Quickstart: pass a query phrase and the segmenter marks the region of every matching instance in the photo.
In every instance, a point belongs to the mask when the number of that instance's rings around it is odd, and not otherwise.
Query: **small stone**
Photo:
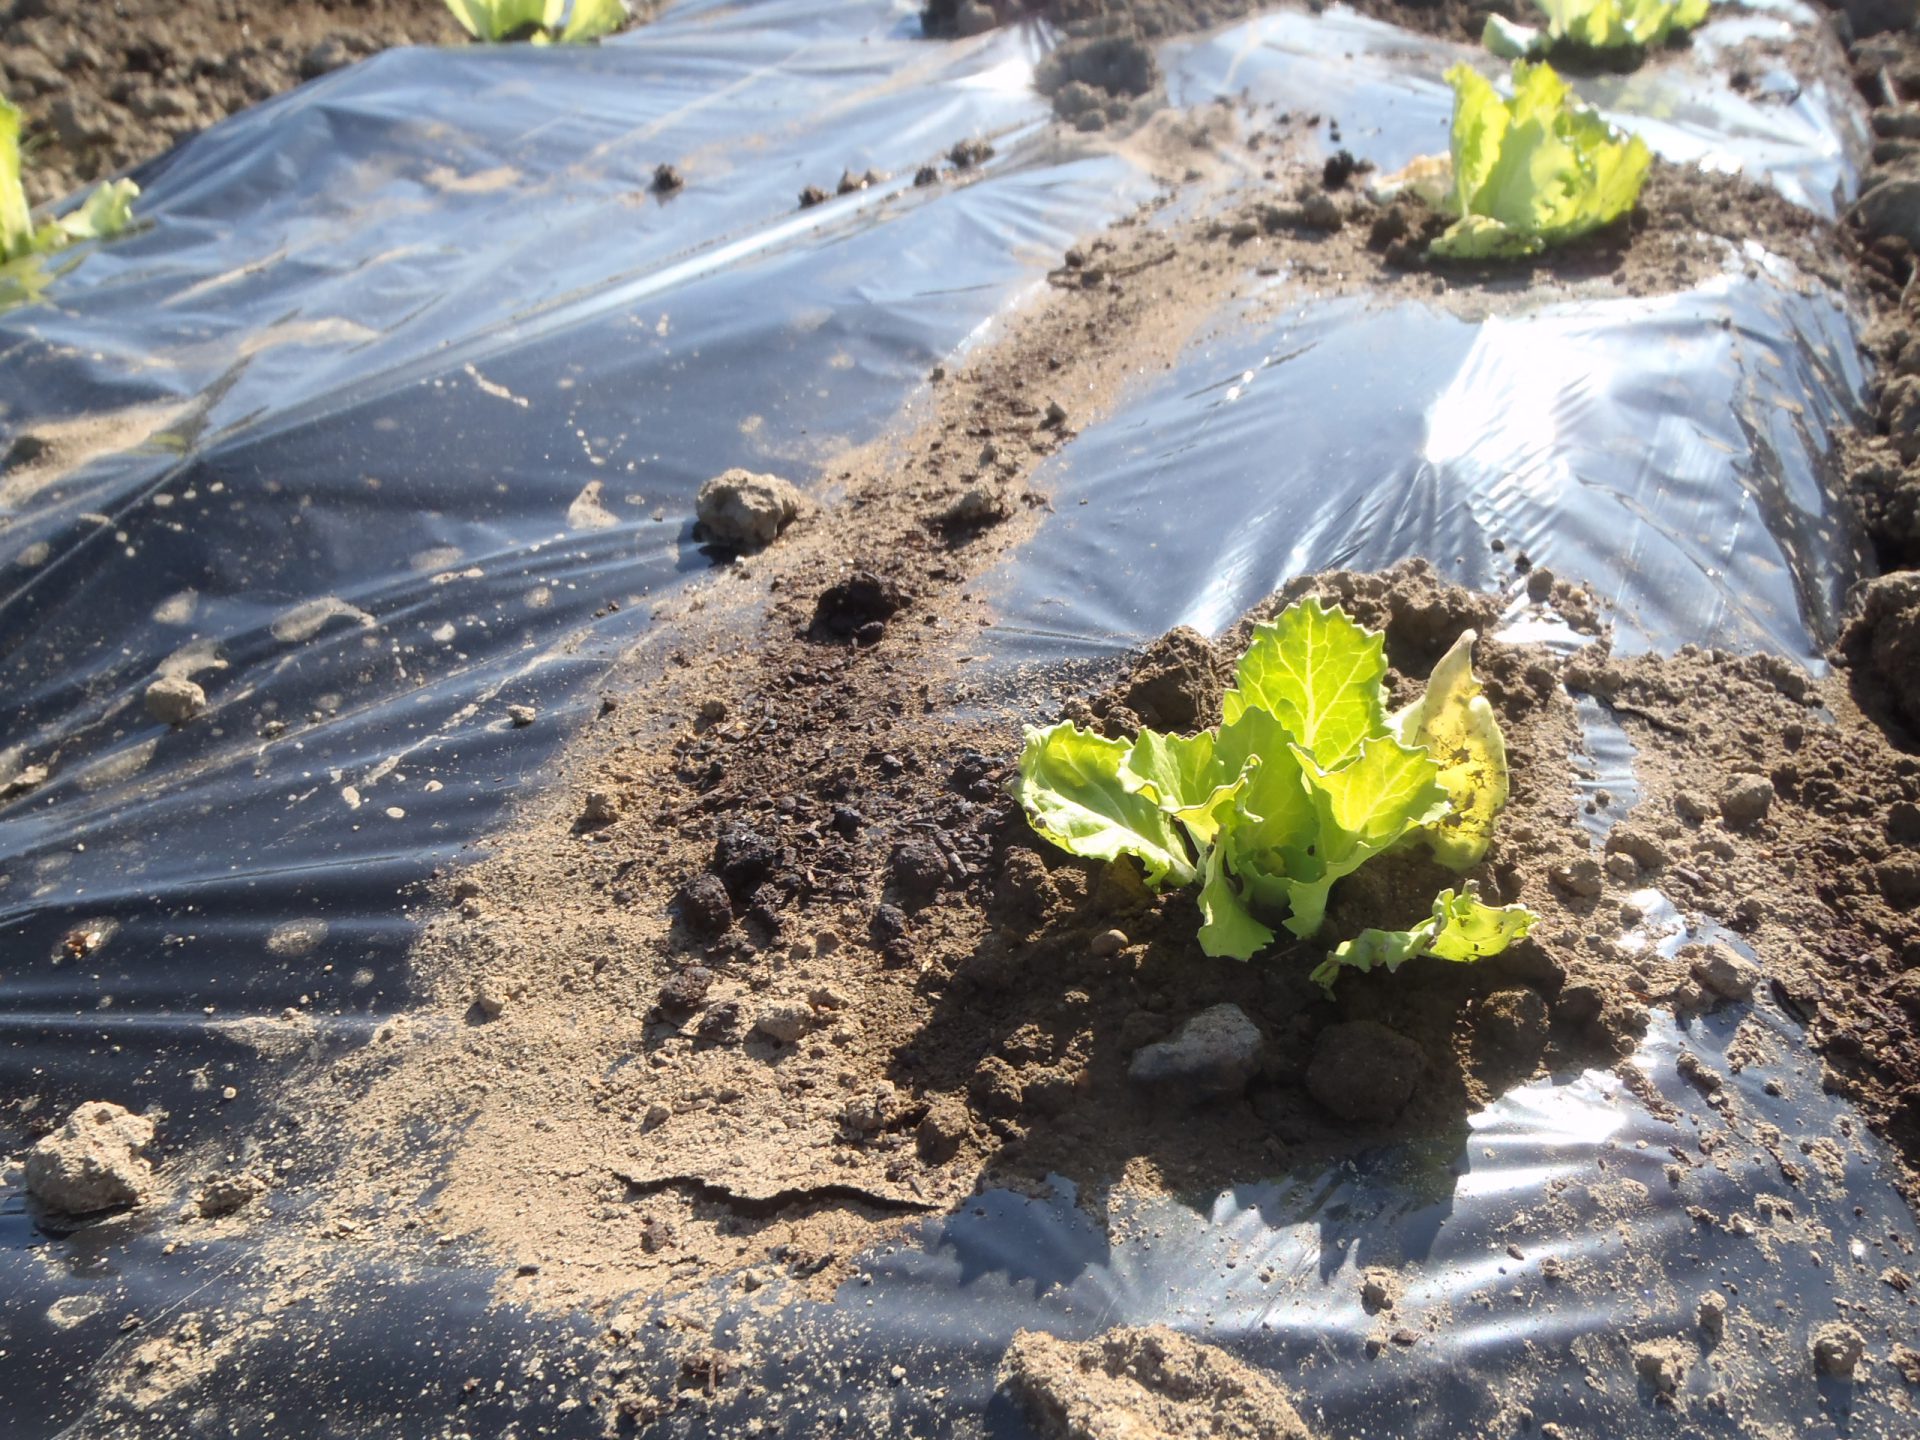
[[[474,996],[474,1004],[487,1019],[497,1018],[506,1008],[508,993],[505,983],[497,977],[488,976],[482,979],[477,985]]]
[[[649,1105],[644,1116],[643,1123],[649,1130],[665,1123],[671,1118],[672,1114],[670,1107],[663,1103],[656,1101]]]
[[[1064,426],[1068,419],[1068,412],[1057,401],[1049,399],[1045,413],[1045,424],[1051,428],[1059,428]]]
[[[207,701],[204,690],[196,683],[183,677],[169,676],[154,681],[146,690],[144,699],[147,711],[155,720],[174,726],[184,726],[204,712]]]
[[[1118,954],[1128,945],[1128,938],[1124,932],[1118,929],[1109,929],[1095,936],[1089,944],[1089,953],[1096,958],[1109,958]]]
[[[1554,886],[1576,897],[1592,898],[1600,895],[1605,888],[1600,865],[1590,857],[1583,857],[1576,860],[1553,865],[1549,870],[1549,879]]]
[[[698,712],[698,718],[704,724],[711,726],[723,722],[730,712],[725,701],[715,697],[709,697],[702,700]]]
[[[656,193],[667,194],[675,192],[684,186],[684,177],[677,167],[669,163],[662,163],[656,167],[652,187]]]
[[[1690,824],[1699,824],[1712,816],[1715,807],[1709,800],[1695,792],[1682,790],[1673,796],[1673,805],[1676,815],[1683,821]]]
[[[857,1134],[869,1134],[882,1128],[892,1116],[897,1108],[898,1099],[896,1091],[890,1082],[878,1081],[872,1091],[851,1097],[843,1107],[842,1118],[847,1128]]]
[[[1753,995],[1760,973],[1756,966],[1725,944],[1715,943],[1690,947],[1681,953],[1689,962],[1692,975],[1704,988],[1723,999],[1733,1001],[1748,1001]]]
[[[524,728],[533,725],[539,716],[535,706],[516,704],[507,706],[506,714],[513,727]]]
[[[970,1122],[967,1108],[952,1098],[942,1097],[934,1100],[915,1131],[916,1148],[921,1158],[929,1164],[940,1164],[952,1159],[969,1134]]]
[[[744,549],[758,548],[773,542],[798,515],[802,504],[799,491],[782,477],[735,468],[703,483],[696,497],[696,521],[703,538],[714,543]]]
[[[1816,1373],[1840,1379],[1851,1379],[1865,1350],[1864,1340],[1857,1330],[1842,1322],[1830,1322],[1815,1329],[1811,1337],[1810,1347]]]
[[[826,191],[817,186],[808,185],[800,193],[798,197],[798,207],[802,209],[811,208],[825,202],[830,198]]]
[[[1262,1033],[1236,1004],[1221,1003],[1190,1017],[1169,1040],[1147,1045],[1135,1052],[1129,1066],[1129,1080],[1171,1098],[1197,1102],[1239,1094],[1258,1070],[1265,1043]]]
[[[1723,821],[1729,829],[1744,830],[1766,818],[1774,798],[1772,782],[1763,776],[1751,775],[1734,779],[1719,794],[1719,806]]]
[[[1361,1297],[1364,1309],[1370,1314],[1376,1314],[1393,1308],[1399,1296],[1400,1284],[1398,1278],[1392,1271],[1379,1267],[1372,1267],[1365,1271],[1362,1278]]]
[[[154,1140],[154,1121],[110,1102],[90,1102],[77,1107],[59,1129],[44,1137],[28,1152],[25,1169],[28,1192],[51,1210],[77,1216],[120,1206],[137,1204],[153,1179],[151,1165],[141,1154]]]
[[[755,1031],[781,1044],[791,1045],[797,1042],[812,1025],[814,1011],[804,1002],[792,999],[776,999],[762,1004],[757,1013],[754,1027]]]
[[[1697,1325],[1701,1333],[1710,1343],[1717,1344],[1723,1339],[1728,1308],[1727,1298],[1717,1290],[1703,1293],[1698,1302],[1696,1312]]]
[[[217,1218],[234,1212],[245,1206],[265,1190],[266,1184],[258,1177],[246,1173],[213,1178],[203,1188],[195,1204],[202,1218]]]
[[[941,511],[936,518],[940,524],[953,529],[985,526],[1004,520],[1010,512],[1006,500],[996,488],[986,485],[977,485],[969,488]]]

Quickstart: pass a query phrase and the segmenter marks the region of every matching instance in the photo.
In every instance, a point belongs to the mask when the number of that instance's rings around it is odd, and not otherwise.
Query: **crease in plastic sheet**
[[[1359,297],[1307,302],[1268,322],[1223,325],[1043,468],[1035,482],[1054,505],[1037,538],[988,577],[999,620],[989,647],[1003,661],[1125,650],[1180,623],[1215,634],[1292,576],[1332,567],[1371,569],[1422,555],[1459,583],[1490,590],[1502,580],[1495,539],[1566,579],[1588,582],[1611,607],[1623,649],[1693,643],[1775,651],[1813,662],[1833,637],[1845,592],[1861,569],[1832,454],[1832,432],[1858,410],[1863,382],[1850,316],[1833,300],[1774,282],[1764,274],[1729,274],[1680,295],[1570,301],[1471,319],[1432,303]]]
[[[1745,174],[1807,208],[1832,218],[1857,192],[1860,172],[1872,141],[1821,13],[1794,0],[1767,0],[1708,21],[1682,50],[1660,52],[1632,74],[1571,76],[1577,93],[1668,161]],[[1172,103],[1190,107],[1230,95],[1297,114],[1318,114],[1340,126],[1340,137],[1322,142],[1327,151],[1345,147],[1390,172],[1419,155],[1447,151],[1453,93],[1441,77],[1448,67],[1461,61],[1498,77],[1508,66],[1480,47],[1416,36],[1335,5],[1316,16],[1290,10],[1264,14],[1201,39],[1169,43],[1161,52]],[[1775,61],[1758,68],[1726,62],[1731,48],[1756,43],[1777,48],[1801,43],[1806,54],[1832,59],[1825,74],[1797,78]]]
[[[405,892],[437,859],[486,830],[516,786],[539,773],[613,654],[654,633],[653,604],[707,565],[685,518],[698,481],[735,463],[814,478],[837,445],[872,436],[919,384],[928,364],[966,344],[1077,234],[1126,208],[1145,182],[1115,162],[1051,150],[1027,84],[1030,36],[1008,31],[957,47],[917,42],[909,6],[783,3],[686,6],[594,52],[391,52],[235,118],[141,171],[152,228],[90,255],[61,281],[54,306],[0,316],[0,452],[23,432],[58,436],[58,469],[0,472],[0,666],[17,706],[0,741],[0,778],[52,761],[47,782],[0,807],[0,1090],[167,1109],[174,1154],[266,1119],[250,1080],[273,1072],[248,1022],[293,1007],[313,1014],[324,1044],[349,1046],[404,1000]],[[1677,1218],[1780,1189],[1762,1161],[1656,1176],[1659,1145],[1689,1138],[1598,1077],[1527,1087],[1475,1119],[1469,1132],[1332,1172],[1122,1215],[1110,1238],[1060,1196],[1050,1203],[1001,1194],[930,1227],[925,1246],[875,1256],[837,1305],[783,1312],[793,1348],[764,1347],[777,1413],[756,1401],[675,1413],[662,1433],[1025,1434],[1024,1420],[990,1393],[992,1371],[1013,1328],[1031,1323],[1070,1334],[1165,1319],[1279,1370],[1331,1433],[1483,1434],[1499,1393],[1571,1428],[1667,1434],[1672,1421],[1634,1383],[1618,1337],[1682,1330],[1696,1270],[1702,1282],[1750,1275],[1756,1324],[1776,1295],[1798,1306],[1777,1366],[1739,1375],[1737,1416],[1801,1435],[1896,1434],[1888,1386],[1815,1387],[1799,1333],[1829,1297],[1908,1334],[1868,1275],[1883,1247],[1910,1248],[1913,1224],[1881,1172],[1879,1151],[1856,1129],[1843,1183],[1811,1185],[1802,1201],[1832,1234],[1850,1234],[1845,1262],[1709,1243]],[[1846,579],[1817,456],[1860,382],[1846,316],[1743,277],[1665,302],[1551,308],[1482,326],[1421,308],[1316,307],[1289,332],[1230,330],[1043,477],[1059,500],[1083,486],[1096,525],[1152,494],[1153,477],[1179,478],[1186,498],[1251,494],[1274,512],[1223,548],[1213,523],[1090,540],[1066,505],[1020,564],[1073,563],[1051,593],[1077,594],[1109,568],[1133,574],[1137,601],[1097,591],[1080,609],[1041,604],[1005,640],[1051,658],[1103,653],[1182,619],[1234,614],[1288,572],[1426,553],[1444,565],[1491,528],[1580,579],[1583,564],[1647,643],[1718,637],[1804,653]],[[169,1248],[166,1229],[135,1217],[64,1238],[29,1217],[16,1175],[0,1190],[0,1380],[15,1434],[54,1435],[84,1414],[142,1334],[200,1313],[231,1343],[246,1384],[200,1395],[201,1417],[238,1433],[426,1433],[455,1407],[471,1433],[596,1434],[600,1422],[543,1365],[585,1329],[492,1306],[486,1257],[449,1247],[406,1275],[343,1262],[324,1303],[259,1324],[240,1285],[273,1262],[247,1241]],[[1209,98],[1223,45],[1243,53],[1237,85],[1388,122],[1345,143],[1386,164],[1426,148],[1446,48],[1358,21],[1277,16],[1161,51],[1176,102]],[[1846,190],[1857,117],[1817,90],[1747,113],[1711,104],[1684,124],[1815,207]],[[1484,380],[1551,401],[1549,418],[1495,425],[1485,446],[1424,424],[1431,402]],[[1365,480],[1279,505],[1247,457],[1274,453],[1257,413]],[[1410,1266],[1409,1313],[1438,1319],[1374,1361],[1356,1308],[1355,1265]],[[1507,1238],[1547,1187],[1637,1183],[1645,1209]],[[1784,1099],[1733,1078],[1788,1135],[1845,1135],[1841,1105],[1790,1075]],[[980,177],[916,193],[911,172],[959,138],[994,135],[1002,153]],[[156,674],[205,684],[213,708],[175,733],[148,722],[139,704]],[[1608,359],[1611,390],[1596,396],[1572,362],[1531,373],[1521,350],[1529,334]],[[846,167],[894,178],[814,210],[793,208]],[[1659,475],[1612,450],[1601,421],[1656,435]],[[1672,1030],[1643,1057],[1658,1091],[1683,1102]],[[1538,1261],[1575,1253],[1601,1288],[1557,1290]],[[1685,1043],[1712,1058],[1732,1017],[1693,1022]],[[672,162],[690,185],[664,201],[646,194],[655,164]],[[1671,947],[1679,921],[1649,900],[1647,943]],[[1215,543],[1184,569],[1170,542],[1207,529]],[[106,938],[75,964],[62,935],[83,926]],[[1635,341],[1684,356],[1628,373]],[[1576,476],[1602,505],[1574,516],[1561,490]],[[1538,1334],[1600,1338],[1537,1356]],[[541,707],[524,730],[504,718],[509,702]]]

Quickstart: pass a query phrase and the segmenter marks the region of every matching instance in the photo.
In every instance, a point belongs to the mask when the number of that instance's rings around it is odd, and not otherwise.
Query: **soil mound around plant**
[[[1002,1363],[999,1380],[1050,1440],[1183,1440],[1217,1436],[1222,1440],[1316,1440],[1281,1386],[1218,1348],[1194,1342],[1163,1326],[1112,1330],[1095,1340],[1077,1344],[1032,1330],[1017,1333]]]

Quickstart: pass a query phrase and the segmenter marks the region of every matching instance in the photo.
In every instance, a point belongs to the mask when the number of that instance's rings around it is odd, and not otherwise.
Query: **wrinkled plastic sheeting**
[[[1787,1073],[1731,1065],[1725,1052],[1742,1015],[1725,1011],[1678,1026],[1661,1018],[1633,1061],[1680,1113],[1661,1119],[1602,1072],[1521,1087],[1466,1123],[1460,1135],[1372,1154],[1332,1170],[1181,1202],[1119,1203],[1104,1229],[1075,1207],[1070,1185],[1051,1201],[996,1194],[937,1226],[930,1244],[876,1260],[870,1285],[843,1290],[840,1313],[809,1316],[852,1362],[848,1390],[871,1396],[892,1363],[921,1379],[893,1389],[882,1414],[904,1433],[953,1434],[940,1409],[981,1412],[985,1434],[1010,1440],[1033,1433],[1005,1397],[992,1394],[992,1366],[1019,1327],[1090,1339],[1114,1324],[1166,1324],[1246,1358],[1293,1390],[1304,1416],[1325,1435],[1444,1437],[1521,1434],[1555,1422],[1569,1435],[1761,1434],[1889,1437],[1911,1433],[1911,1405],[1890,1365],[1873,1362],[1851,1383],[1816,1375],[1808,1348],[1811,1330],[1836,1319],[1858,1326],[1877,1356],[1920,1333],[1913,1311],[1879,1277],[1885,1268],[1907,1266],[1920,1231],[1887,1180],[1883,1151],[1819,1085],[1817,1061]],[[1743,1115],[1710,1163],[1698,1164],[1702,1135],[1726,1124],[1675,1069],[1683,1049],[1726,1077]],[[1667,1337],[1683,1342],[1693,1359],[1671,1407],[1635,1372],[1633,1345]],[[1362,1271],[1377,1264],[1397,1271],[1404,1290],[1390,1310],[1368,1314],[1361,1294]],[[1695,1307],[1712,1290],[1730,1301],[1724,1340],[1703,1341]],[[1752,1012],[1773,1044],[1797,1052],[1799,1029],[1770,1005]],[[1793,1184],[1758,1136],[1767,1125],[1811,1175]],[[1843,1159],[1844,1174],[1820,1174],[1797,1149],[1804,1139]]]
[[[713,563],[690,533],[697,484],[736,464],[810,481],[899,413],[928,371],[1015,299],[1082,228],[1128,208],[1149,186],[1119,161],[1053,153],[1019,33],[959,46],[925,44],[893,5],[772,3],[743,12],[697,7],[602,48],[391,51],[219,125],[142,171],[144,231],[91,253],[47,307],[0,315],[0,387],[7,429],[92,458],[54,477],[15,463],[0,479],[0,678],[10,699],[0,778],[46,764],[52,778],[0,806],[0,918],[10,949],[0,1000],[0,1089],[60,1091],[92,1074],[107,1046],[248,1064],[220,1026],[301,1005],[351,1031],[404,998],[405,888],[478,834],[550,755],[610,658],[654,631],[653,606]],[[128,1104],[166,1103],[176,1137],[217,1105],[173,1060],[116,1082]],[[208,690],[209,714],[176,731],[146,716],[143,689],[159,673],[188,675]],[[984,168],[916,189],[914,169],[973,136],[994,136],[1002,152]],[[889,172],[877,187],[800,211],[802,183],[833,187],[843,167]],[[70,929],[110,935],[84,966],[59,963]],[[646,193],[658,162],[678,163],[689,183],[670,198]],[[512,727],[508,705],[540,709],[533,727]]]
[[[1794,0],[1765,0],[1703,25],[1686,49],[1660,52],[1629,75],[1570,76],[1579,95],[1672,162],[1750,176],[1803,206],[1832,218],[1854,194],[1872,139],[1834,42],[1818,12]],[[1416,36],[1336,6],[1317,16],[1286,12],[1264,15],[1199,40],[1172,42],[1161,51],[1173,103],[1193,106],[1231,95],[1300,115],[1319,115],[1341,128],[1325,149],[1348,148],[1387,172],[1447,147],[1453,93],[1441,77],[1452,64],[1464,62],[1498,78],[1508,66],[1481,48]],[[1830,61],[1828,75],[1796,76],[1777,63],[1730,65],[1727,52],[1750,45],[1762,54],[1795,44]]]
[[[907,5],[692,5],[599,50],[391,52],[235,118],[140,172],[151,229],[88,255],[45,307],[0,316],[0,423],[95,457],[46,485],[16,466],[0,476],[0,664],[14,702],[0,766],[54,762],[50,781],[1,807],[0,1090],[165,1107],[172,1151],[267,1121],[252,1078],[274,1070],[248,1021],[299,1006],[344,1045],[405,999],[406,886],[495,821],[518,785],[539,773],[611,656],[657,633],[651,606],[709,564],[687,529],[693,487],[735,463],[819,479],[837,446],[869,437],[1072,238],[1144,192],[1120,162],[1052,153],[1017,32],[950,47],[920,44]],[[1225,618],[1299,568],[1467,553],[1494,530],[1572,575],[1591,564],[1650,636],[1759,638],[1799,652],[1842,582],[1815,459],[1858,383],[1847,319],[1831,306],[1738,278],[1675,300],[1550,308],[1477,326],[1442,312],[1345,302],[1194,351],[1169,387],[1077,440],[1044,479],[1061,511],[1028,556],[1074,563],[1031,593],[1092,594],[1083,610],[1030,606],[1065,639],[1048,655],[1094,653],[1184,619]],[[925,1435],[1025,1433],[990,1381],[1005,1340],[1022,1323],[1078,1334],[1164,1318],[1281,1371],[1332,1429],[1478,1434],[1496,1382],[1548,1417],[1591,1418],[1622,1434],[1667,1433],[1612,1344],[1540,1358],[1530,1339],[1683,1330],[1694,1278],[1752,1277],[1754,1305],[1826,1293],[1884,1311],[1859,1267],[1914,1238],[1868,1139],[1851,1137],[1847,1181],[1811,1194],[1821,1221],[1865,1248],[1771,1266],[1680,1221],[1679,1204],[1745,1211],[1774,1178],[1743,1160],[1666,1187],[1658,1147],[1685,1139],[1595,1078],[1511,1095],[1457,1141],[1149,1215],[1153,1244],[1101,1234],[1070,1206],[991,1195],[929,1231],[927,1248],[879,1255],[836,1305],[785,1312],[813,1388],[771,1416],[760,1404],[670,1416],[667,1433],[817,1433],[895,1416]],[[239,1433],[428,1433],[458,1411],[472,1433],[595,1434],[600,1421],[543,1376],[541,1356],[583,1332],[488,1304],[488,1259],[451,1247],[404,1277],[342,1264],[326,1302],[239,1336],[247,1385],[220,1387],[206,1416]],[[160,1319],[223,1306],[262,1259],[247,1241],[183,1247],[137,1216],[50,1244],[13,1188],[0,1199],[0,1361],[14,1434],[54,1434],[83,1411],[99,1367],[125,1361],[128,1313]],[[1816,1435],[1884,1417],[1885,1391],[1813,1390],[1795,1331],[1740,1403]],[[1447,1316],[1437,1332],[1366,1361],[1353,1266],[1411,1264],[1410,1312]],[[1368,83],[1444,108],[1429,40],[1390,85],[1336,64],[1354,21],[1292,17],[1356,114]],[[1520,1229],[1550,1183],[1596,1189],[1601,1165],[1645,1189],[1644,1208],[1604,1226]],[[1433,399],[1480,384],[1547,402],[1547,414],[1485,421],[1486,442],[1433,450]],[[214,709],[179,733],[147,721],[139,693],[162,670],[200,678]],[[1790,1135],[1837,1132],[1845,1113],[1799,1076],[1782,1102],[1736,1086]],[[1003,153],[972,182],[913,191],[912,170],[972,134],[994,135]],[[1341,461],[1312,492],[1267,495],[1277,432]],[[1177,528],[1145,504],[1156,474],[1224,508]],[[1624,1290],[1553,1291],[1536,1260],[1575,1252]],[[793,197],[849,168],[892,172],[878,187],[800,213]],[[1218,39],[1164,50],[1176,98],[1194,99]],[[1820,144],[1787,140],[1789,174],[1821,194]],[[1577,379],[1581,347],[1612,358],[1604,396]],[[1648,1062],[1663,1093],[1685,1097],[1664,1038]],[[1133,573],[1142,605],[1088,587],[1111,569]],[[677,197],[645,193],[663,160],[689,176]],[[69,927],[100,937],[84,961],[60,958]],[[1658,453],[1658,469],[1600,430],[1602,418]],[[1612,509],[1579,510],[1557,490],[1606,489]],[[1757,598],[1707,573],[1764,572]],[[1706,1020],[1687,1043],[1724,1048],[1726,1023]],[[542,707],[534,727],[508,727],[508,702]],[[791,1385],[793,1361],[770,1346],[770,1381]],[[1540,368],[1530,333],[1571,358]],[[892,1383],[894,1363],[949,1389]],[[1344,440],[1330,395],[1355,399]]]
[[[1568,579],[1589,582],[1612,607],[1623,649],[1693,643],[1770,650],[1812,661],[1832,638],[1845,590],[1860,571],[1830,434],[1857,410],[1863,378],[1850,317],[1833,299],[1768,279],[1761,261],[1753,278],[1738,272],[1679,295],[1571,301],[1470,319],[1437,304],[1358,297],[1306,303],[1265,324],[1225,325],[1046,466],[1036,482],[1054,501],[1039,536],[989,578],[999,618],[993,649],[1002,658],[1077,656],[1130,646],[1183,622],[1216,634],[1290,577],[1332,567],[1372,569],[1420,555],[1471,588],[1496,588],[1516,551]]]

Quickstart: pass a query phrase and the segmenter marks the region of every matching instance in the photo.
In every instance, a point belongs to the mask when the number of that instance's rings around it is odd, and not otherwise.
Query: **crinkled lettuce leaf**
[[[134,182],[122,179],[101,184],[82,205],[66,215],[35,226],[24,188],[20,140],[24,120],[19,109],[0,97],[0,307],[40,299],[52,276],[43,258],[79,241],[112,238],[125,230],[132,220],[132,202],[140,192]]]
[[[1648,49],[1665,43],[1670,37],[1694,29],[1707,19],[1710,0],[1535,0],[1549,21],[1545,28],[1522,26],[1497,15],[1489,15],[1482,33],[1485,47],[1503,58],[1537,58],[1566,47],[1599,52]]]
[[[1273,942],[1276,933],[1253,915],[1226,870],[1224,853],[1220,847],[1215,847],[1208,852],[1199,902],[1203,922],[1197,936],[1204,954],[1247,960]]]
[[[1475,631],[1465,631],[1434,667],[1423,695],[1391,718],[1392,733],[1405,745],[1421,747],[1439,764],[1438,780],[1452,804],[1449,812],[1426,831],[1427,842],[1438,861],[1460,872],[1482,861],[1490,844],[1496,818],[1508,800],[1510,784],[1504,740],[1495,714],[1471,668]]]
[[[1338,946],[1310,976],[1329,992],[1341,971],[1348,968],[1364,973],[1380,966],[1391,972],[1410,959],[1428,954],[1454,962],[1470,962],[1497,954],[1528,933],[1538,917],[1522,905],[1488,906],[1470,891],[1442,890],[1429,917],[1404,932],[1369,929]]]
[[[1316,597],[1292,605],[1275,621],[1256,625],[1252,642],[1236,668],[1236,686],[1224,696],[1223,719],[1229,724],[1249,709],[1262,709],[1274,716],[1298,744],[1323,766],[1336,767],[1352,757],[1366,738],[1386,734],[1384,635],[1361,627],[1338,607],[1326,609]]]
[[[1175,822],[1155,801],[1127,787],[1120,772],[1131,745],[1084,731],[1067,721],[1046,729],[1027,728],[1012,795],[1023,805],[1033,829],[1064,850],[1084,858],[1110,861],[1129,854],[1141,862],[1149,885],[1187,885],[1198,876],[1190,851]]]
[[[476,39],[493,43],[524,38],[536,44],[588,42],[617,30],[628,19],[624,0],[573,0],[570,8],[567,0],[445,0],[448,7],[462,27]]]
[[[1432,244],[1434,254],[1461,259],[1504,258],[1531,254],[1605,226],[1633,207],[1652,159],[1643,140],[1623,136],[1592,110],[1572,100],[1570,89],[1550,66],[1519,61],[1513,67],[1513,97],[1504,101],[1485,78],[1465,65],[1454,65],[1445,76],[1456,92],[1451,142],[1455,186],[1453,205],[1458,220]]]

